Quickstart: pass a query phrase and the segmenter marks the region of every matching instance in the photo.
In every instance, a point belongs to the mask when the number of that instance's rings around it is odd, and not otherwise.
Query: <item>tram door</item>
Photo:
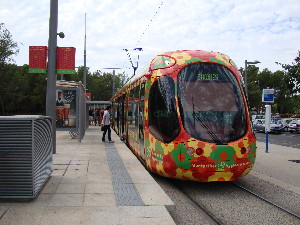
[[[117,131],[117,135],[118,134],[118,130],[117,117],[117,104],[114,100],[114,102],[112,102],[112,128]]]
[[[124,135],[125,129],[125,105],[124,100],[125,102],[125,95],[123,95],[119,98],[118,107],[118,130],[120,137],[123,133]]]
[[[115,129],[118,135],[120,135],[119,129],[120,125],[120,112],[119,112],[120,110],[119,99],[117,99],[114,104],[115,104],[114,121],[115,119]]]
[[[121,104],[121,98],[119,97],[117,101],[118,101],[117,104],[118,104],[117,111],[117,116],[118,132],[119,137],[121,134],[121,121],[122,123],[121,117],[122,113],[121,115],[121,107],[122,109]]]
[[[139,124],[138,125],[140,148],[140,153],[143,160],[145,160],[145,156],[144,139],[144,123],[145,125],[144,116],[144,108],[145,104],[144,104],[145,86],[145,82],[142,82],[140,86],[139,99],[138,116],[138,120]]]
[[[120,114],[122,114],[121,119],[121,134],[124,134],[125,132],[125,95],[124,93],[121,97],[121,109],[122,113]]]

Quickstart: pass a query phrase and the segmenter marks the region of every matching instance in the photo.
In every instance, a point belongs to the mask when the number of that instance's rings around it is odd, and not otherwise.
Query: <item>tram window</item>
[[[128,114],[128,124],[129,128],[133,129],[137,129],[138,125],[138,112],[139,94],[139,86],[138,86],[134,88],[130,91],[129,99]]]
[[[145,86],[145,82],[144,82],[139,86],[141,86],[140,90],[140,94],[139,111],[139,116],[138,114],[139,122],[139,138],[143,140],[144,138],[144,98]]]
[[[112,125],[114,129],[115,129],[115,128],[117,125],[117,105],[115,99],[112,103]]]
[[[159,140],[163,142],[168,143],[174,140],[178,136],[180,131],[180,127],[176,110],[175,93],[175,85],[173,79],[170,77],[162,77],[153,83],[150,90],[149,101],[149,128],[152,134]]]
[[[115,102],[115,114],[114,112],[115,118],[115,124],[116,128],[114,129],[116,129],[118,134],[119,134],[119,119],[120,121],[119,114],[119,99],[116,99]]]
[[[126,105],[125,100],[126,98],[124,93],[119,99],[120,99],[120,132],[122,135],[125,131],[125,103]]]
[[[200,140],[219,144],[231,142],[237,140],[243,136],[247,130],[246,115],[245,108],[240,88],[233,74],[225,67],[221,65],[213,63],[195,63],[187,66],[181,70],[178,76],[178,93],[180,112],[185,130],[193,137]]]

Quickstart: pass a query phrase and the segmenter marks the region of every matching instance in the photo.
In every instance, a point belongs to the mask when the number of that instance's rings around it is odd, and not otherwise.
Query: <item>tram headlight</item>
[[[249,145],[247,148],[243,147],[240,149],[241,154],[243,154],[251,152],[251,148]]]
[[[193,155],[195,151],[193,148],[189,147],[187,150],[187,153],[191,155]]]
[[[199,155],[203,154],[204,150],[201,148],[197,148],[196,150],[196,154]]]
[[[248,151],[246,152],[250,152],[251,151],[251,147],[249,145],[246,150]]]
[[[244,147],[243,146],[240,150],[241,154],[245,154],[246,152],[246,148]]]

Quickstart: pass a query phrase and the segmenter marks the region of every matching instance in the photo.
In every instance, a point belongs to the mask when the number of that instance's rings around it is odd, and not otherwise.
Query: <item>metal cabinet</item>
[[[0,116],[0,198],[34,198],[38,194],[42,187],[50,176],[53,167],[52,154],[53,147],[52,144],[52,121],[50,117],[44,116],[33,116]]]

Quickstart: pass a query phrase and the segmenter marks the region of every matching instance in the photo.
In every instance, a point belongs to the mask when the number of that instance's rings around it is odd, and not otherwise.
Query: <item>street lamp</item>
[[[52,122],[52,136],[53,154],[57,153],[56,152],[56,120],[55,122],[56,114],[56,65],[57,35],[61,38],[65,37],[64,33],[62,32],[57,33],[58,13],[58,0],[50,0],[50,9],[49,28],[48,51],[48,63],[47,80],[46,103],[46,115],[51,117],[53,121]]]
[[[49,28],[48,51],[48,65],[47,82],[46,105],[46,115],[51,117],[52,119],[52,138],[53,154],[57,153],[56,152],[56,120],[55,122],[56,114],[56,57],[57,37],[58,33],[57,33],[58,11],[58,0],[51,0],[50,3],[50,11]]]
[[[245,62],[245,89],[247,99],[248,97],[248,92],[247,77],[247,65],[253,64],[257,64],[260,63],[260,62],[256,60],[253,62],[248,62],[246,59]]]
[[[66,35],[62,32],[56,34],[58,35],[58,36],[63,39],[65,36]]]
[[[112,83],[112,96],[114,96],[115,82],[115,70],[118,69],[123,69],[121,68],[102,68],[105,69],[112,69],[113,70]]]

